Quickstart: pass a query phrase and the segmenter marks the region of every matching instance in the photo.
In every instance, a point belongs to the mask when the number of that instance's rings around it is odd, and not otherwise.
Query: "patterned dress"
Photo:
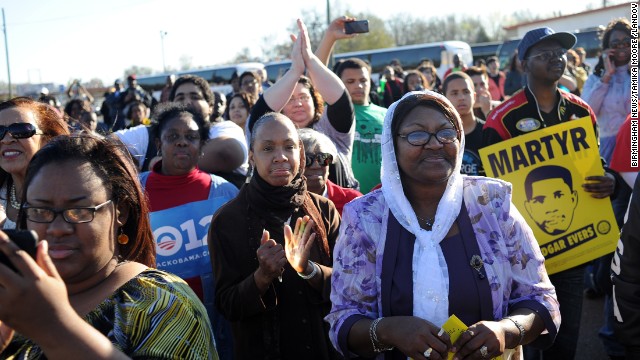
[[[205,308],[185,282],[174,275],[154,269],[147,269],[123,285],[83,318],[91,325],[108,338],[123,353],[134,359],[218,359],[211,328]],[[17,333],[8,348],[0,355],[1,359],[47,359],[38,345]]]

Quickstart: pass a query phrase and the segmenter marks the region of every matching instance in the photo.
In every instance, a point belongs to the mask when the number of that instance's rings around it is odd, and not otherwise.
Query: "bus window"
[[[499,42],[487,42],[481,43],[471,45],[470,44],[474,63],[480,59],[485,59],[491,56],[496,56],[499,46],[503,43]]]
[[[222,85],[229,84],[233,75],[233,74],[236,70],[235,65],[234,67],[230,67],[226,68],[216,69],[212,81],[208,79],[212,84],[213,85]]]
[[[289,69],[291,65],[291,61],[280,61],[278,62],[269,63],[265,64],[265,69],[267,72],[268,80],[274,83]]]
[[[499,47],[498,52],[498,56],[500,63],[501,70],[506,70],[510,64],[511,58],[516,50],[519,43],[521,39],[514,39],[512,40],[507,40]]]

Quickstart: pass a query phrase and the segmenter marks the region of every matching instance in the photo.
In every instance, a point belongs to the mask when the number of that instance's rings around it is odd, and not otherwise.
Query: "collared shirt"
[[[527,86],[514,94],[510,99],[491,111],[483,129],[483,147],[487,146],[546,127],[552,126],[560,123],[589,116],[591,117],[597,138],[598,133],[596,117],[590,106],[577,96],[561,90],[557,90],[559,98],[554,109],[549,114],[540,110],[535,96]]]

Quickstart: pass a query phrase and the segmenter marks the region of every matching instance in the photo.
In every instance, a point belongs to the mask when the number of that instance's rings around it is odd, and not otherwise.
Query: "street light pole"
[[[8,81],[9,94],[9,98],[12,98],[12,90],[11,77],[9,59],[8,45],[7,38],[7,33],[5,17],[4,8],[2,8],[3,29],[5,42],[6,61],[7,65]]]
[[[161,30],[160,32],[161,42],[162,59],[163,65],[163,71],[166,72],[167,70],[165,60],[164,42],[164,38],[167,34],[167,32]]]

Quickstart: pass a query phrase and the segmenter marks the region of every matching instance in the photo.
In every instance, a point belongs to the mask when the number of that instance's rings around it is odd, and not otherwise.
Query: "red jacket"
[[[328,178],[326,184],[327,192],[327,196],[334,204],[341,216],[342,214],[342,210],[345,204],[358,197],[362,196],[363,194],[356,190],[349,188],[344,188],[337,185],[333,183]]]

